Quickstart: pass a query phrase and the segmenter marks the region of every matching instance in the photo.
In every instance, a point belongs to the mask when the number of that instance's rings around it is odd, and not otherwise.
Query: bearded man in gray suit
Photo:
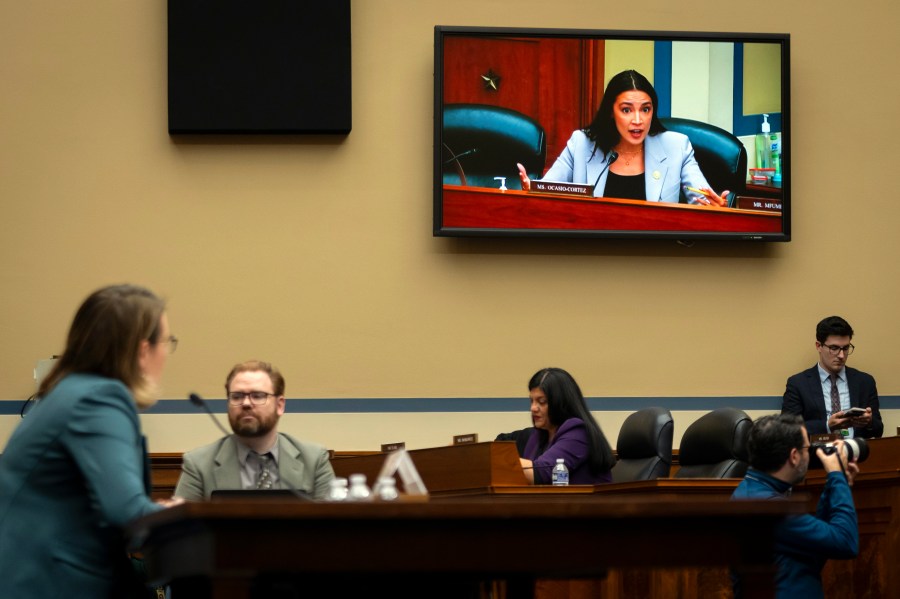
[[[255,360],[236,364],[225,381],[229,423],[234,433],[207,445],[185,453],[183,457],[182,471],[174,494],[187,500],[206,500],[215,490],[261,489],[286,489],[303,492],[316,499],[325,498],[334,475],[327,450],[321,445],[298,440],[277,430],[278,421],[285,410],[285,382],[280,372],[269,363]]]

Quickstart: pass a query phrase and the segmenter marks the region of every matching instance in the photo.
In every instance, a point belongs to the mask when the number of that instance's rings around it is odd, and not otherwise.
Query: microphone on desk
[[[196,406],[204,410],[211,418],[216,425],[226,436],[231,434],[223,427],[209,407],[205,400],[196,393],[189,393],[189,401]]]
[[[605,172],[609,169],[614,162],[618,159],[619,155],[616,151],[612,150],[609,152],[607,164],[603,168],[595,181],[594,188],[599,184],[600,179]]]

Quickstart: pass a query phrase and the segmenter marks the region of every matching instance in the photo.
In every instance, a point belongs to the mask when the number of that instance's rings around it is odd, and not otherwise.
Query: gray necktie
[[[272,463],[272,453],[264,453],[266,454],[257,455],[259,463],[259,474],[256,486],[257,489],[271,489],[273,485],[273,481],[269,467]]]

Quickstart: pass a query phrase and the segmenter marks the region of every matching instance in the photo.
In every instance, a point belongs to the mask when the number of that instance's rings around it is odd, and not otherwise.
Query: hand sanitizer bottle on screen
[[[771,168],[769,140],[770,134],[770,125],[768,121],[768,114],[763,114],[764,120],[761,126],[761,132],[756,135],[755,140],[756,168]]]
[[[552,484],[555,486],[567,486],[569,483],[569,472],[565,465],[563,458],[558,458],[552,472]]]

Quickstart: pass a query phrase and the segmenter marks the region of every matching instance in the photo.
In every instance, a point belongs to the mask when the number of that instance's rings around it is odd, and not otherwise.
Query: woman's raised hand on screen
[[[717,194],[710,188],[703,188],[704,194],[698,200],[700,204],[722,207],[728,207],[728,202],[727,197],[730,192],[728,190],[724,190],[721,195]]]
[[[525,167],[521,163],[517,163],[517,167],[519,171],[519,176],[523,190],[530,191],[531,183],[530,179],[527,174]]]

